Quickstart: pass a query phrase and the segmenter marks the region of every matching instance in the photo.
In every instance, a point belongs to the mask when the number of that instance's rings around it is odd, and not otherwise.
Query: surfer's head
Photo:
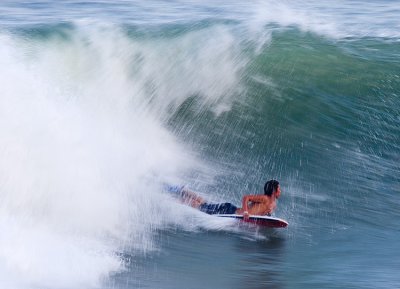
[[[280,193],[280,191],[279,182],[276,180],[271,180],[267,182],[266,181],[264,188],[264,194],[268,196],[272,196],[273,193],[276,193],[276,197],[279,197]]]

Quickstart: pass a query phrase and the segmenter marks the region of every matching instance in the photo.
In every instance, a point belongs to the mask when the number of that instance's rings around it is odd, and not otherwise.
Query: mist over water
[[[396,223],[399,212],[400,110],[399,101],[400,81],[398,4],[391,1],[379,2],[341,1],[327,6],[315,1],[259,1],[251,4],[232,1],[217,3],[188,1],[110,2],[103,1],[86,3],[71,1],[33,3],[7,1],[0,4],[0,229],[0,288],[200,288],[204,286],[220,288],[271,286],[278,288],[334,288],[338,287],[395,288],[400,282],[395,271],[400,259],[392,257],[400,238]],[[270,178],[279,178],[284,191],[275,215],[290,221],[289,229],[273,232],[240,227],[226,220],[217,220],[178,203],[162,189],[165,183],[186,184],[211,201],[230,201],[239,205],[242,194],[261,192],[263,183]],[[201,276],[210,276],[210,281],[204,281]]]
[[[168,130],[165,122],[188,96],[196,94],[200,105],[217,114],[229,108],[231,100],[224,94],[235,86],[237,72],[240,68],[231,55],[226,54],[235,44],[227,29],[218,27],[183,35],[175,40],[132,39],[118,27],[113,25],[78,26],[62,29],[49,34],[41,31],[29,38],[4,34],[0,42],[3,52],[1,76],[3,82],[1,104],[2,153],[1,172],[3,229],[11,232],[2,245],[5,271],[4,278],[12,271],[29,285],[52,287],[98,286],[103,278],[125,268],[119,254],[125,250],[138,250],[141,254],[158,247],[152,239],[155,230],[172,225],[190,229],[199,225],[199,221],[187,223],[187,208],[180,208],[172,198],[160,193],[163,183],[182,183],[182,176],[200,172],[207,177],[206,165]],[[225,38],[225,43],[217,42],[207,36],[211,34]],[[226,66],[226,72],[222,77],[214,68]],[[205,38],[201,47],[193,41]],[[188,55],[181,55],[177,50],[187,50]],[[206,46],[217,46],[211,53]],[[72,269],[76,263],[80,264],[79,269]]]

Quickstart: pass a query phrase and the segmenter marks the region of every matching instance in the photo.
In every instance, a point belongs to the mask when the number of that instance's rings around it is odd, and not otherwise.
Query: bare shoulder
[[[247,198],[249,201],[254,202],[269,202],[270,198],[268,196],[264,195],[245,195],[244,198]]]

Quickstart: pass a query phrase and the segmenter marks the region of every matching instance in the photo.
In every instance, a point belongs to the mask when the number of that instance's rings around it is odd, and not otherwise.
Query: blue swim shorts
[[[238,209],[236,206],[230,203],[211,204],[205,203],[201,205],[200,204],[199,210],[205,213],[210,214],[235,214],[237,209]]]

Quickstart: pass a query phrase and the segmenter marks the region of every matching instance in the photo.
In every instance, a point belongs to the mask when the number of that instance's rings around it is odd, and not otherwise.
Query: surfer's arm
[[[271,205],[269,200],[266,196],[262,195],[244,195],[242,201],[242,207],[238,211],[239,214],[243,214],[245,218],[250,214],[257,215],[262,215],[269,214],[272,212],[273,208],[271,208]]]
[[[239,209],[238,212],[239,213],[243,215],[245,219],[248,219],[249,217],[249,205],[248,207],[249,202],[253,202],[254,203],[259,202],[259,196],[255,195],[244,195],[242,199],[242,208]]]
[[[244,197],[243,195],[242,202],[242,211],[244,212],[248,212],[248,204],[250,195],[245,195]]]

